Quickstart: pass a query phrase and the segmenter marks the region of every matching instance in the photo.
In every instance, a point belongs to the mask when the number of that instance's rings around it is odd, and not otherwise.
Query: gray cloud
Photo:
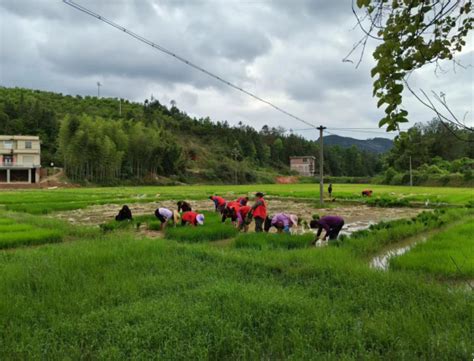
[[[299,0],[218,1],[214,0],[111,0],[105,1],[75,0],[80,3],[239,85],[316,124],[325,124],[331,127],[376,127],[382,112],[376,108],[371,89],[370,69],[374,64],[370,56],[371,45],[359,69],[341,61],[361,34],[355,29],[349,1]],[[259,128],[265,124],[296,129],[307,127],[251,99],[104,24],[73,9],[56,0],[0,0],[0,85],[28,87],[81,95],[96,95],[96,81],[103,82],[102,92],[104,96],[121,97],[142,101],[152,94],[164,103],[174,99],[188,114],[199,117],[208,115],[214,120],[227,120],[233,125],[240,121]],[[445,91],[452,105],[461,113],[472,110],[472,70],[453,72],[435,78],[432,69],[426,69],[413,75],[414,86]],[[405,104],[413,121],[427,121],[434,115],[408,96]],[[362,133],[344,133],[339,134],[361,137],[376,136]],[[464,57],[472,60],[472,40]],[[312,132],[300,132],[305,136],[313,138]]]

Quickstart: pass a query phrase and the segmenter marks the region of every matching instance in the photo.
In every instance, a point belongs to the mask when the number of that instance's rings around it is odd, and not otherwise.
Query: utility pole
[[[100,87],[103,85],[99,82],[97,82],[98,92],[98,98],[100,98]]]
[[[410,186],[413,186],[413,182],[412,165],[412,158],[410,154],[409,159],[409,166],[410,182]]]
[[[120,99],[119,97],[119,116],[123,115],[122,114],[121,97]]]
[[[319,137],[320,145],[320,160],[319,164],[320,168],[319,174],[320,178],[320,204],[323,205],[324,203],[324,163],[323,142],[323,131],[327,128],[321,125],[317,128],[320,132],[320,139]]]

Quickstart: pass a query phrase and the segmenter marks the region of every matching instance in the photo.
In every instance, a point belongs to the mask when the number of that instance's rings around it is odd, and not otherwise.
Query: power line
[[[167,49],[137,34],[91,10],[76,3],[70,0],[63,0],[64,3],[111,26],[144,43],[160,51],[209,76],[259,101],[268,105],[278,111],[317,130],[316,126],[305,120],[258,96],[236,85],[213,73],[195,64],[183,57],[178,55]]]

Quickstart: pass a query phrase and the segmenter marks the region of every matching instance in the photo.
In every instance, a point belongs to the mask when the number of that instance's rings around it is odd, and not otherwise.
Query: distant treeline
[[[177,108],[175,101],[168,107],[153,99],[138,103],[120,99],[75,96],[25,89],[0,87],[0,134],[25,134],[40,135],[42,142],[42,164],[47,167],[52,163],[65,168],[67,174],[72,180],[98,183],[131,182],[155,182],[161,180],[190,183],[201,182],[230,183],[272,182],[277,174],[290,175],[289,156],[312,155],[319,161],[319,143],[287,132],[283,129],[265,126],[259,131],[242,123],[231,127],[227,121],[213,122],[208,118],[193,118]],[[411,155],[415,184],[440,184],[461,185],[470,184],[473,178],[474,134],[434,120],[427,124],[417,124],[395,139],[394,146],[387,154],[379,155],[352,147],[325,146],[325,174],[334,177],[376,177],[375,181],[391,184],[409,184],[409,159]]]
[[[287,132],[283,129],[264,126],[260,131],[245,125],[230,126],[227,121],[213,122],[208,118],[192,118],[178,109],[175,103],[168,107],[153,99],[138,103],[120,99],[73,96],[41,91],[16,88],[0,88],[0,134],[26,134],[39,135],[42,140],[42,162],[46,166],[53,162],[57,166],[64,166],[67,175],[73,180],[106,183],[130,180],[154,182],[160,176],[183,182],[245,182],[272,181],[275,174],[289,174],[289,156],[307,155],[320,156],[318,143]],[[382,156],[355,148],[333,146],[325,148],[325,170],[327,175],[372,177],[382,171]]]
[[[474,132],[467,130],[461,130],[435,119],[426,124],[416,124],[406,132],[402,133],[395,139],[393,148],[384,156],[384,172],[382,176],[378,177],[378,181],[385,184],[408,185],[410,181],[409,167],[411,157],[413,181],[413,185],[437,185],[466,186],[472,185],[474,178]]]

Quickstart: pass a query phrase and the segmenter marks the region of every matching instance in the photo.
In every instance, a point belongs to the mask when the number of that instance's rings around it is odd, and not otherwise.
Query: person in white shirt
[[[171,211],[170,209],[161,207],[155,210],[155,215],[161,223],[161,230],[164,230],[170,220],[173,220],[174,226],[176,226],[180,218],[180,214],[176,211]]]

